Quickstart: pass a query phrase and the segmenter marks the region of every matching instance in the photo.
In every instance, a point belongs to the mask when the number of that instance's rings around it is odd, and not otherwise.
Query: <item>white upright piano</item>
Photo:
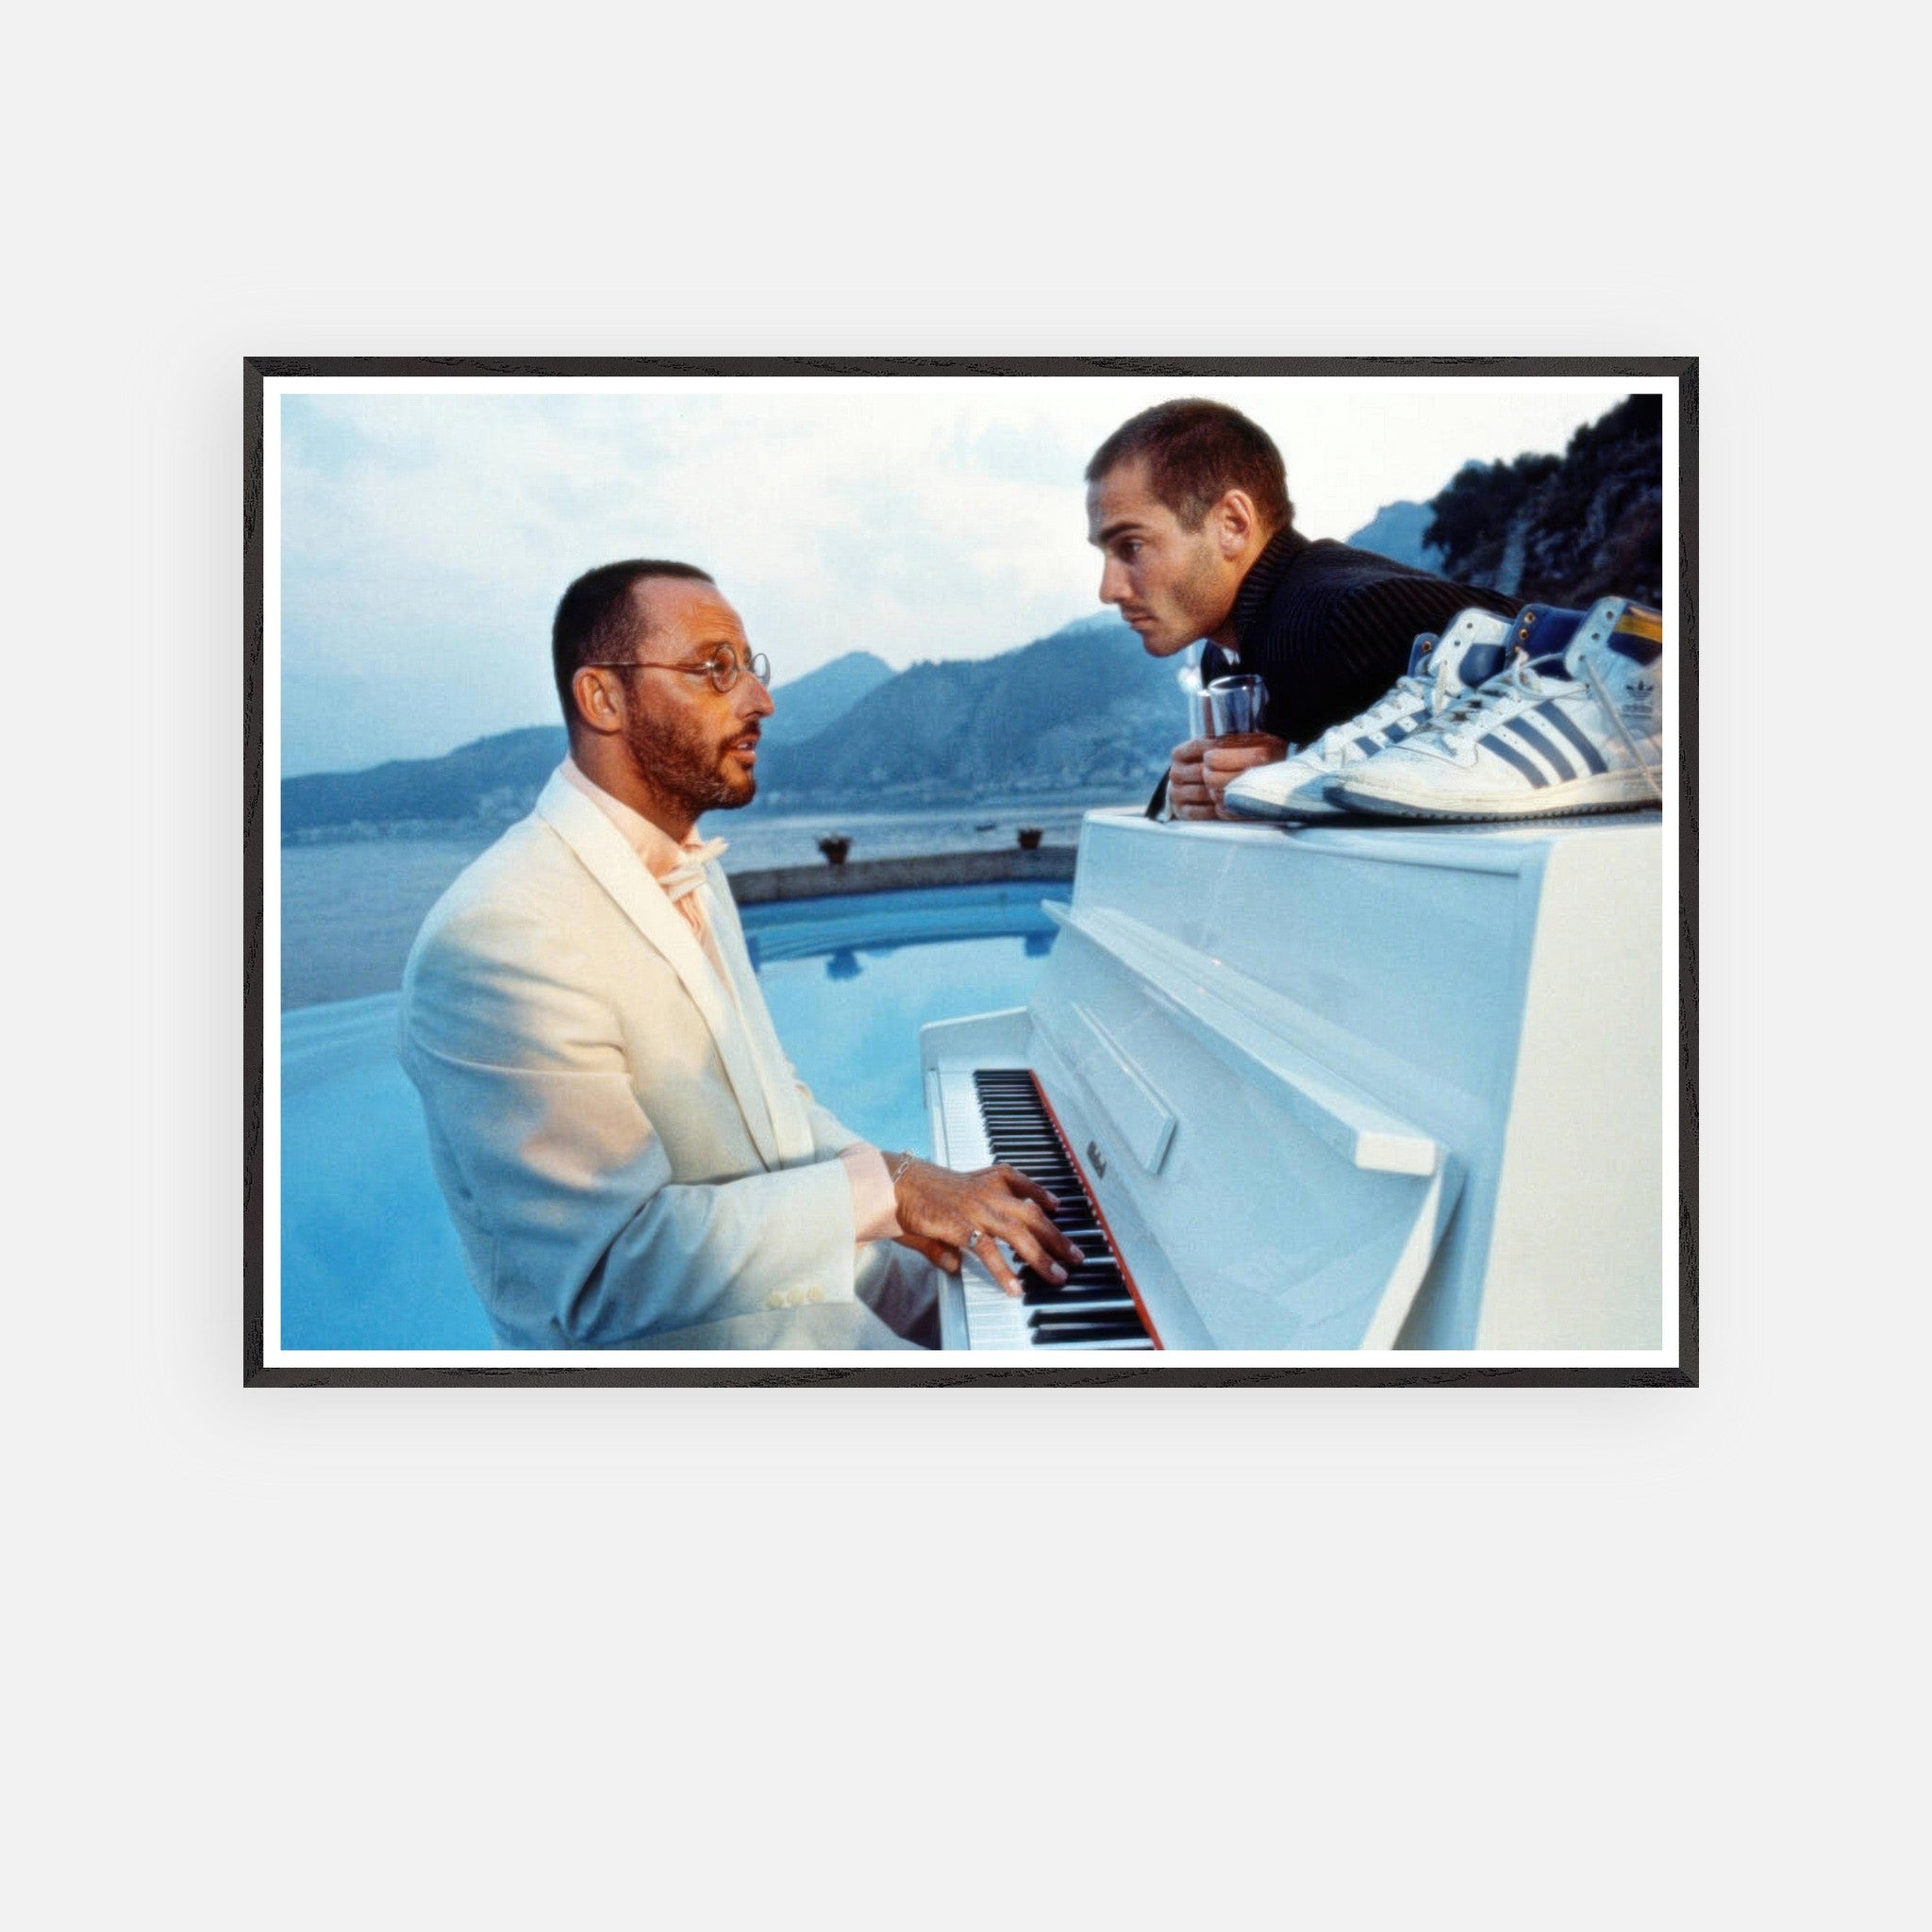
[[[975,1265],[943,1286],[942,1345],[1055,1358],[1103,1350],[1644,1350],[1663,1345],[1663,826],[1656,811],[1492,826],[1161,824],[1127,810],[1085,820],[1071,906],[1053,908],[1061,931],[1027,1008],[926,1025],[921,1061],[937,1158],[959,1168],[1008,1158],[1062,1195],[1059,1219],[1089,1258],[1063,1291],[1029,1277],[1024,1299],[1006,1297]]]

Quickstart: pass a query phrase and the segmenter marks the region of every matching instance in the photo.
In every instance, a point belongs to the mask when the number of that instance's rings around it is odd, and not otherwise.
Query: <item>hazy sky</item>
[[[1172,395],[1207,394],[1244,409],[1283,447],[1299,526],[1311,536],[1348,537],[1388,502],[1431,497],[1465,460],[1556,449],[1632,387],[1617,381],[1014,378],[820,381],[788,377],[518,393],[425,385],[291,383],[280,400],[282,771],[291,773],[439,754],[475,737],[556,718],[548,664],[548,625],[560,591],[584,568],[639,554],[684,558],[713,574],[783,683],[849,650],[869,649],[892,664],[990,656],[1097,610],[1098,556],[1085,542],[1083,468],[1097,442],[1136,409]]]

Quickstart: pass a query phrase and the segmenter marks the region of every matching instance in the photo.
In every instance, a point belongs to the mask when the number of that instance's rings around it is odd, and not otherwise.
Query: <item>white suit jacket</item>
[[[425,1108],[434,1170],[460,1236],[468,1269],[501,1343],[520,1347],[907,1347],[859,1296],[878,1297],[883,1277],[930,1269],[905,1248],[856,1245],[851,1186],[837,1151],[858,1139],[812,1100],[781,1051],[721,870],[709,865],[714,937],[738,997],[727,994],[692,933],[609,817],[559,774],[551,778],[534,808],[457,879],[427,917],[404,971],[400,1054]]]

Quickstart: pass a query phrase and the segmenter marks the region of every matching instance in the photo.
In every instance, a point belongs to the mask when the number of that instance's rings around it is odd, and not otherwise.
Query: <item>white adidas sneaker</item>
[[[1381,699],[1358,716],[1332,727],[1312,744],[1285,759],[1243,773],[1227,786],[1224,798],[1229,813],[1248,820],[1302,821],[1345,815],[1346,808],[1331,803],[1325,794],[1331,781],[1387,747],[1398,743],[1449,706],[1495,675],[1507,661],[1513,621],[1474,607],[1457,614],[1439,638],[1425,633],[1414,640],[1408,671]]]
[[[1525,653],[1485,686],[1332,784],[1331,796],[1348,808],[1383,815],[1450,820],[1517,819],[1638,808],[1661,803],[1662,631],[1660,612],[1622,599],[1604,599],[1583,614],[1550,610],[1526,642]]]

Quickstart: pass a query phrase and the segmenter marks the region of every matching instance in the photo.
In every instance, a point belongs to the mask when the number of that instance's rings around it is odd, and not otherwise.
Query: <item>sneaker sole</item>
[[[1591,779],[1587,788],[1556,785],[1541,791],[1453,800],[1372,791],[1357,786],[1338,784],[1330,794],[1337,802],[1359,812],[1435,820],[1503,820],[1583,815],[1659,808],[1660,802],[1648,787]]]
[[[1228,811],[1236,817],[1257,822],[1282,822],[1296,823],[1313,821],[1347,815],[1339,808],[1324,802],[1307,806],[1296,803],[1263,802],[1224,794],[1224,801]]]

